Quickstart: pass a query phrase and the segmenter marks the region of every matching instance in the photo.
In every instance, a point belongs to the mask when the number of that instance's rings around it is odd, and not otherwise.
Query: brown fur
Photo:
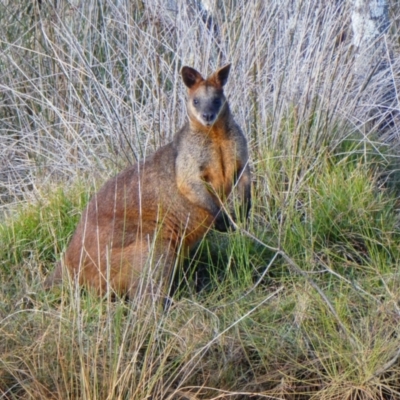
[[[52,275],[47,278],[44,286],[49,287],[62,280],[63,264],[71,275],[77,278],[80,284],[94,288],[100,295],[106,292],[108,285],[119,294],[134,294],[148,263],[159,266],[162,277],[170,277],[178,249],[191,249],[213,225],[221,231],[228,229],[228,220],[221,209],[221,202],[229,195],[236,180],[241,198],[247,213],[250,206],[250,173],[246,140],[231,114],[222,90],[228,78],[230,66],[226,65],[205,80],[197,71],[189,67],[182,68],[182,78],[188,89],[188,121],[175,136],[172,142],[166,145],[140,163],[130,166],[105,184],[91,200],[84,212],[63,258]],[[152,253],[152,260],[147,260]]]

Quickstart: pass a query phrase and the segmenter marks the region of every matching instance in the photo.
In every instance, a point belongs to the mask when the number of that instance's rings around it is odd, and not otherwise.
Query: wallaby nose
[[[211,113],[203,113],[202,115],[203,119],[207,122],[210,122],[214,120],[215,116],[215,114]]]

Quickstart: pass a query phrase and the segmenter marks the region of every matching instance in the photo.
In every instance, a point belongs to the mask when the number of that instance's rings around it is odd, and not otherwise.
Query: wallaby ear
[[[184,66],[181,71],[181,74],[185,85],[189,88],[191,88],[196,84],[204,80],[202,76],[199,72],[192,68],[187,66]]]
[[[227,65],[221,68],[214,73],[214,76],[216,80],[221,86],[221,87],[225,85],[228,79],[229,74],[231,66],[231,64],[227,64]]]

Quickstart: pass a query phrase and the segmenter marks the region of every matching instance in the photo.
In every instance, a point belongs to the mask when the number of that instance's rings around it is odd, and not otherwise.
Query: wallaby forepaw
[[[221,211],[216,218],[214,224],[214,228],[219,231],[222,232],[226,232],[230,229],[234,230],[234,226],[232,225],[230,220],[228,216],[223,212]]]

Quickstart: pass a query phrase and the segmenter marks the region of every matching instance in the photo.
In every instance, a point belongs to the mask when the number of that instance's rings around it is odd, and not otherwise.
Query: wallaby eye
[[[217,106],[221,105],[221,100],[219,98],[215,98],[213,101],[213,105]]]
[[[198,105],[199,104],[199,100],[198,99],[194,99],[193,102],[194,105]]]

